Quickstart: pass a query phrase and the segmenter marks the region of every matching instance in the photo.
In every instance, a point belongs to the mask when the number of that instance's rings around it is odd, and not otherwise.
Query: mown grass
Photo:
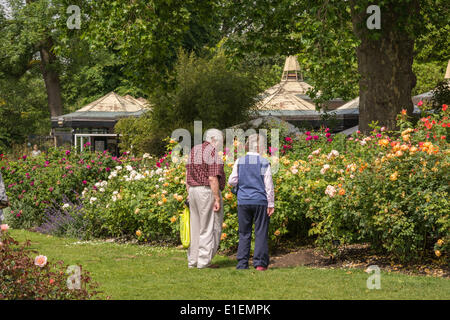
[[[450,280],[426,276],[412,276],[396,273],[381,273],[381,290],[367,290],[366,282],[369,275],[362,270],[356,269],[322,269],[303,267],[270,269],[265,272],[258,272],[252,269],[243,271],[235,269],[235,261],[225,256],[217,256],[213,261],[221,266],[219,269],[187,269],[186,250],[172,248],[154,247],[130,244],[118,244],[101,241],[83,242],[74,239],[60,238],[19,230],[10,230],[11,235],[20,242],[29,239],[32,243],[31,248],[46,256],[52,261],[63,260],[67,265],[78,264],[90,272],[94,280],[100,284],[101,298],[108,296],[112,299],[154,299],[158,300],[181,299],[230,299],[234,300],[257,299],[271,300],[286,299],[450,299]]]

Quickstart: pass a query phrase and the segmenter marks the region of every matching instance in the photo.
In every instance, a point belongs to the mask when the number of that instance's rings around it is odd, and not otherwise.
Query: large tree
[[[61,86],[59,74],[60,67],[58,59],[53,50],[57,37],[57,19],[54,17],[63,13],[61,3],[53,2],[46,0],[28,0],[24,1],[12,0],[8,0],[7,3],[10,13],[7,18],[4,17],[0,26],[0,52],[1,70],[8,76],[19,78],[32,68],[39,65],[46,89],[49,109],[51,116],[57,116],[62,114],[62,107]]]
[[[416,46],[430,30],[438,30],[448,27],[449,5],[448,1],[416,0],[386,0],[375,3],[368,0],[318,0],[314,1],[300,0],[269,0],[261,1],[241,0],[228,2],[229,17],[234,20],[234,27],[230,31],[231,44],[235,34],[246,37],[245,45],[238,46],[242,51],[255,50],[269,53],[299,54],[302,61],[312,60],[315,64],[309,69],[317,91],[322,90],[322,99],[340,95],[344,98],[354,92],[355,83],[359,82],[360,107],[360,128],[364,131],[370,130],[369,124],[374,121],[389,128],[395,128],[395,115],[403,109],[412,114],[411,92],[417,82],[412,69]],[[374,4],[380,7],[381,28],[369,29],[366,21],[374,18],[374,12],[367,12],[368,7]],[[448,35],[427,40],[435,43],[430,46],[439,48],[442,42],[448,43]]]
[[[153,87],[162,84],[168,84],[173,77],[171,73],[177,58],[177,53],[180,48],[198,54],[202,51],[205,45],[214,46],[220,40],[219,23],[217,19],[218,5],[219,0],[206,0],[202,1],[192,0],[175,1],[159,0],[138,0],[134,1],[120,0],[113,1],[93,1],[85,2],[82,11],[89,12],[89,20],[86,27],[82,29],[84,38],[89,40],[92,48],[112,48],[116,52],[118,57],[124,64],[124,71],[134,85],[149,92],[153,91]]]

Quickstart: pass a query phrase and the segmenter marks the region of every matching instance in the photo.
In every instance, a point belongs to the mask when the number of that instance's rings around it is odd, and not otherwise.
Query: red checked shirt
[[[224,190],[226,181],[225,177],[223,161],[217,157],[214,146],[208,142],[204,142],[203,144],[194,146],[191,151],[188,162],[186,166],[186,183],[190,186],[209,186],[209,176],[218,176],[219,186],[220,190]]]

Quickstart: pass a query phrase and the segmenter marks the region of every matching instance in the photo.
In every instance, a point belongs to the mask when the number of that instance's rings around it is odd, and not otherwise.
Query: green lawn
[[[213,260],[222,268],[200,270],[187,268],[186,254],[185,250],[127,244],[118,244],[96,241],[85,243],[73,239],[59,238],[18,230],[10,230],[11,235],[21,242],[27,239],[32,240],[32,248],[47,256],[51,261],[62,260],[67,264],[80,264],[91,273],[94,280],[100,284],[100,290],[113,299],[275,299],[450,299],[450,280],[425,276],[411,276],[395,273],[381,273],[381,290],[367,290],[366,285],[368,274],[358,269],[318,269],[303,267],[276,269],[270,269],[264,273],[253,270],[235,270],[235,261],[223,256],[218,256]]]

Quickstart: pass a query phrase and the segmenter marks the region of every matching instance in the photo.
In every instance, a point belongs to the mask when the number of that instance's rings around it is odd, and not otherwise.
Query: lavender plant
[[[84,207],[82,201],[78,196],[74,202],[64,195],[62,205],[54,201],[50,206],[45,209],[45,222],[40,226],[34,229],[38,232],[45,234],[49,234],[57,236],[61,236],[74,237],[80,239],[87,239],[87,227],[89,222],[84,217]]]

